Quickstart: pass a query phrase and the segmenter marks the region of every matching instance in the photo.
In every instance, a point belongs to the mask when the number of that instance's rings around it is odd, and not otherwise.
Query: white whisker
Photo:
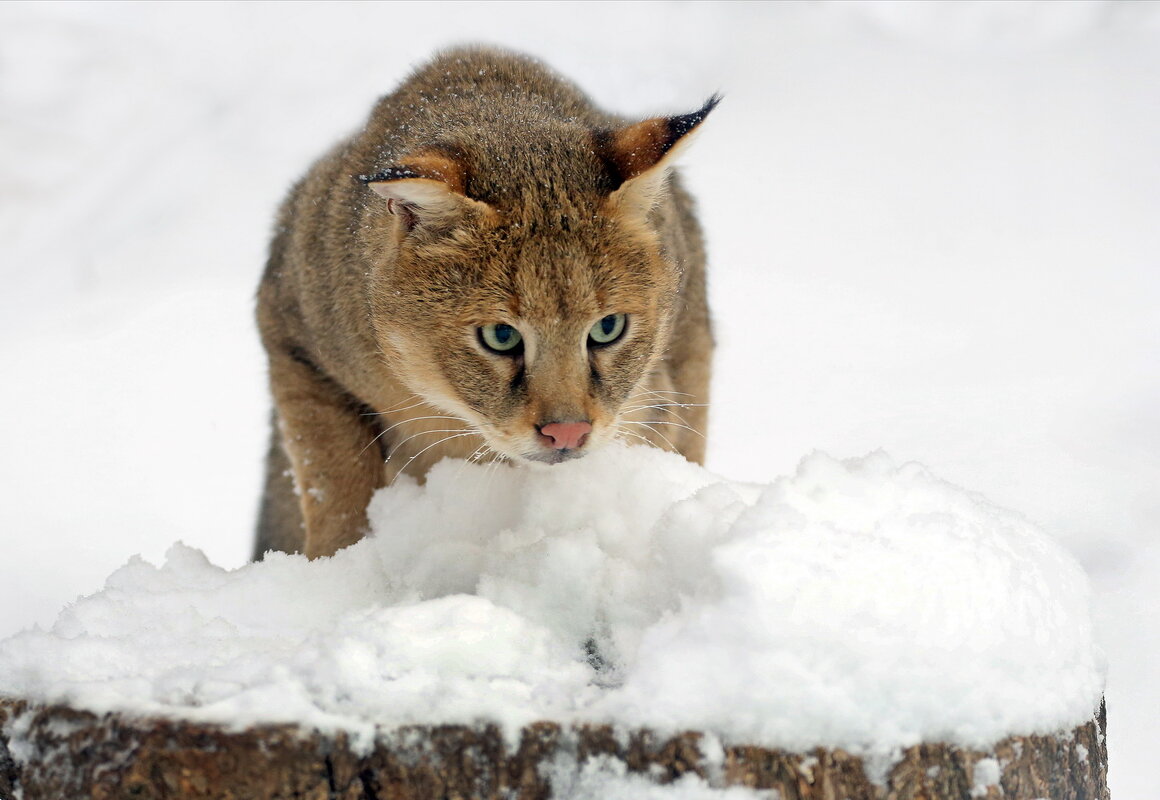
[[[682,428],[703,437],[705,435],[686,424],[669,421],[655,420],[648,422],[629,420],[621,421],[626,424],[631,424],[647,426],[658,425],[667,425]]]
[[[408,466],[417,458],[427,451],[436,446],[456,438],[461,438],[467,436],[476,435],[476,431],[461,431],[459,432],[454,432],[453,435],[447,436],[423,448],[406,462],[396,475],[405,471]]]
[[[679,452],[679,448],[666,436],[661,432],[654,429],[647,423],[625,421],[629,424],[641,425],[646,427],[654,434],[659,437],[671,447],[675,451]]]
[[[364,412],[362,416],[375,416],[384,415],[392,413],[398,413],[426,404],[425,400],[421,398],[416,394],[412,394],[396,405],[381,411]],[[401,408],[398,407],[412,398],[419,398],[416,402]]]
[[[501,464],[507,460],[503,454],[495,450],[489,446],[487,449],[498,457],[488,465],[485,476],[484,489],[484,496],[489,496],[491,487],[496,475],[497,475]]]
[[[629,431],[618,426],[614,434],[614,438],[619,438],[622,436],[631,436],[642,441],[648,446],[653,447],[657,447],[657,445],[652,441],[641,435],[631,431]]]
[[[678,395],[691,397],[695,395],[688,393],[670,390],[643,389],[634,394],[634,396],[643,394],[664,395]]]
[[[408,418],[401,421],[390,426],[379,433],[360,451],[359,455],[392,430],[404,424],[425,420],[442,419],[447,419],[461,421],[458,417],[446,415],[430,415],[428,416]],[[396,443],[393,447],[398,447]]]
[[[648,409],[655,409],[676,417],[680,418],[679,414],[671,409],[677,407],[684,409],[699,407],[707,407],[707,404],[660,403],[657,404],[643,405],[630,407],[622,409],[622,413],[632,413]]]
[[[471,434],[478,433],[474,430],[452,429],[437,429],[420,431],[400,441],[392,448],[391,452],[384,463],[389,464],[391,459],[399,452],[402,446],[413,439],[423,435],[447,433],[466,434]]]
[[[634,410],[649,408],[654,408],[661,409],[670,407],[689,408],[699,408],[708,407],[708,404],[683,403],[675,402],[665,402],[663,403],[656,403],[637,406],[633,407]]]
[[[456,471],[455,481],[458,482],[466,465],[476,463],[478,458],[482,457],[488,448],[486,441],[475,449],[470,455],[463,459]]]

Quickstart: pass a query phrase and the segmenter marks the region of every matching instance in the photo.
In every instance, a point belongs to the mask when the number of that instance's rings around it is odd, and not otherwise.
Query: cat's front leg
[[[270,354],[270,378],[282,446],[289,459],[305,529],[303,552],[310,558],[333,555],[336,551],[361,539],[367,532],[366,508],[375,489],[381,485],[383,476],[381,451],[376,441],[377,432],[363,405],[295,347]]]

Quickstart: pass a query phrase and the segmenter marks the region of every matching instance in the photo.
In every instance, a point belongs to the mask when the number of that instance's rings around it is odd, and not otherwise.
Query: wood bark
[[[745,746],[727,746],[714,760],[706,757],[705,737],[695,731],[664,739],[644,730],[619,734],[607,726],[564,727],[547,721],[524,728],[518,746],[509,748],[497,727],[431,726],[383,730],[368,753],[356,753],[344,735],[326,736],[288,726],[269,726],[239,731],[173,720],[131,718],[116,714],[100,715],[61,706],[42,707],[0,697],[0,800],[215,798],[221,800],[542,800],[553,797],[541,765],[563,756],[578,766],[599,755],[620,760],[628,769],[664,784],[692,771],[714,784],[778,790],[780,800],[1039,800],[1108,800],[1104,709],[1093,720],[1059,736],[1012,736],[986,752],[942,744],[924,744],[906,749],[876,777],[858,757],[836,749],[794,753]],[[982,778],[994,774],[999,782],[991,786]]]

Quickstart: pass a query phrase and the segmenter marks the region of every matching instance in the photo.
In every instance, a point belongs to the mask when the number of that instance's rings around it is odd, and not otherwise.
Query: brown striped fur
[[[553,462],[582,454],[618,436],[638,438],[702,461],[712,341],[704,285],[704,251],[690,200],[671,170],[672,155],[717,101],[691,114],[630,122],[597,110],[579,90],[534,60],[495,49],[465,48],[443,53],[378,102],[363,130],[327,153],[294,188],[281,209],[258,299],[258,324],[268,356],[275,421],[255,557],[270,549],[326,556],[364,535],[369,496],[401,471],[420,478],[443,457]],[[497,354],[482,344],[479,328],[491,324],[511,325],[524,337],[519,355]],[[540,425],[588,422],[593,427],[582,447],[554,450]],[[587,336],[592,325],[611,314],[627,314],[626,333],[610,346],[596,346]]]

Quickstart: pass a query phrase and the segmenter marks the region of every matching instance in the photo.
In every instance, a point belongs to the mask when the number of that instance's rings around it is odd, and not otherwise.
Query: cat
[[[716,94],[696,112],[632,122],[598,110],[577,87],[529,57],[493,48],[471,47],[444,51],[377,102],[365,128],[324,155],[294,187],[280,209],[257,301],[258,328],[268,358],[274,420],[254,558],[271,549],[326,557],[362,538],[367,529],[366,508],[372,493],[402,472],[419,478],[444,457],[552,464],[581,456],[613,439],[639,440],[704,461],[712,339],[706,296],[704,246],[690,198],[671,169],[673,157],[720,100]]]

